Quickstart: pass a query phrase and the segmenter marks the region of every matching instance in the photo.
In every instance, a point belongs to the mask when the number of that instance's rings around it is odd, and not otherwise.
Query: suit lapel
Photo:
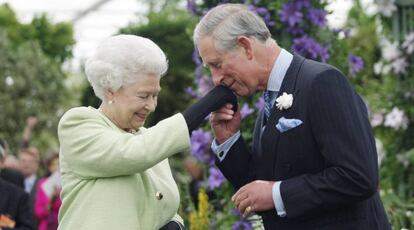
[[[279,140],[280,132],[275,128],[276,123],[288,110],[280,110],[274,105],[271,112],[269,119],[261,137],[262,155],[263,165],[266,166],[263,173],[264,179],[271,180],[275,178],[274,171],[276,164],[276,157],[277,153],[276,151]],[[278,93],[278,97],[285,92],[288,94],[294,94],[299,71],[301,66],[305,59],[302,56],[294,55],[292,62],[288,69],[284,78],[280,89]],[[295,100],[295,98],[292,99]]]

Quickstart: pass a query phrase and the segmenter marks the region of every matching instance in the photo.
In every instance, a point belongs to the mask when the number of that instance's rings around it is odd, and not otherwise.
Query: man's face
[[[233,92],[240,96],[248,96],[253,94],[257,90],[258,84],[258,79],[255,75],[255,68],[253,68],[253,61],[248,58],[245,47],[237,46],[233,51],[220,52],[215,48],[213,39],[210,37],[204,37],[198,45],[199,52],[204,64],[207,65],[211,72],[212,78],[215,85],[225,85],[232,89]]]
[[[35,157],[30,154],[26,153],[22,152],[24,153],[20,153],[19,156],[20,166],[22,174],[26,177],[28,177],[36,173],[38,169],[39,162],[38,161]]]

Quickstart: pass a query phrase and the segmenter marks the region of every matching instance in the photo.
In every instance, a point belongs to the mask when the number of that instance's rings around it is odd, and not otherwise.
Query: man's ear
[[[248,59],[251,60],[253,57],[253,49],[252,45],[253,40],[250,38],[246,36],[239,36],[237,39],[237,43],[244,51]]]

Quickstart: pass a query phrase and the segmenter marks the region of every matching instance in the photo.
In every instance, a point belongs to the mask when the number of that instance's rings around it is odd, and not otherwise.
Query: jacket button
[[[163,198],[163,194],[162,193],[158,191],[159,192],[156,192],[155,196],[157,200],[161,200]]]

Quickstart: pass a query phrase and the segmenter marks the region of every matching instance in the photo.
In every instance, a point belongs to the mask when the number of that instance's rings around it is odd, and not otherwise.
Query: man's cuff
[[[273,200],[278,216],[283,217],[285,217],[287,213],[286,213],[285,209],[281,195],[280,191],[280,187],[281,181],[278,181],[274,183],[272,189],[272,194]]]
[[[239,131],[236,133],[220,145],[218,145],[216,139],[213,140],[211,146],[212,151],[216,154],[220,161],[220,162],[223,161],[227,154],[230,149],[239,138],[240,136],[240,131]]]

